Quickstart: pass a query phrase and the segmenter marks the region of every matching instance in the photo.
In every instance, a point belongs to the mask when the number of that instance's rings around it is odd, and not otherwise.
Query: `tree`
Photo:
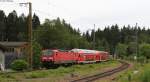
[[[38,16],[34,13],[32,20],[32,24],[33,30],[37,29],[38,26],[40,26],[40,21]]]
[[[0,10],[0,41],[4,41],[5,37],[6,25],[6,17],[4,11]]]
[[[18,40],[17,37],[16,37],[19,32],[17,28],[17,21],[18,17],[16,11],[14,11],[10,13],[9,14],[7,18],[7,22],[6,35],[7,40],[12,41],[17,41]]]
[[[112,26],[110,32],[111,30],[110,34],[111,33],[110,35],[111,41],[109,39],[109,43],[112,48],[111,49],[112,55],[115,51],[115,48],[118,43],[119,41],[120,43],[120,33],[118,28],[119,28],[117,24],[114,26]]]
[[[86,46],[89,46],[88,40],[87,42],[86,39],[80,35],[80,31],[76,31],[78,30],[72,28],[70,25],[70,24],[65,23],[65,20],[61,21],[58,17],[56,20],[48,20],[48,19],[43,23],[45,24],[40,25],[42,26],[38,28],[38,30],[42,30],[36,33],[37,35],[37,41],[45,48],[57,48],[64,49],[79,48],[89,48]]]
[[[42,49],[42,48],[40,44],[36,42],[33,42],[33,68],[39,68],[41,65],[40,59],[42,52],[41,53]]]
[[[86,36],[87,41],[90,41],[88,42],[92,41],[91,38],[90,33],[89,35],[89,31],[86,31],[85,38]]]
[[[119,43],[116,47],[116,53],[118,57],[123,58],[126,56],[127,56],[127,50],[128,46],[124,44]]]
[[[130,42],[129,44],[128,42],[127,55],[127,56],[134,55],[136,54],[137,50],[137,46],[136,42]]]
[[[139,54],[140,52],[139,56],[145,56],[148,60],[150,57],[150,44],[144,43],[142,43],[139,48],[139,52],[140,50]]]
[[[27,19],[23,13],[22,15],[18,17],[17,23],[17,27],[18,33],[17,35],[18,41],[27,41],[28,31],[28,26]]]

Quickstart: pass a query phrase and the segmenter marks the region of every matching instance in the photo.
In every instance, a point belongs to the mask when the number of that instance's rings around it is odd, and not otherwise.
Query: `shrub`
[[[143,75],[141,77],[141,82],[150,82],[150,70],[145,70]]]
[[[40,57],[42,53],[41,52],[42,48],[40,44],[36,42],[33,42],[33,56],[34,54],[33,59],[33,68],[36,69],[40,68],[41,64],[42,65],[40,61]]]
[[[26,69],[27,69],[28,65],[28,63],[24,60],[19,59],[14,61],[11,63],[11,68],[14,70],[18,71],[22,71]]]
[[[143,56],[145,56],[148,60],[150,58],[150,54],[149,56],[150,52],[150,44],[144,43],[139,46],[140,55]]]

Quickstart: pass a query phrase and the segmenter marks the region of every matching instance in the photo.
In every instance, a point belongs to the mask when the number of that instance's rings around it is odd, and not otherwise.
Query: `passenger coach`
[[[73,49],[68,51],[56,50],[46,49],[42,51],[41,61],[43,64],[43,65],[47,67],[52,66],[56,66],[62,64],[66,65],[73,64],[88,63],[92,63],[97,62],[104,61],[108,60],[109,56],[109,53],[108,52],[100,51],[93,50],[81,49]]]

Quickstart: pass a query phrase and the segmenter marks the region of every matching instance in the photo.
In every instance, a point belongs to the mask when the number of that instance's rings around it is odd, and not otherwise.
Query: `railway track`
[[[130,64],[126,62],[122,61],[119,61],[123,64],[122,65],[118,67],[108,71],[101,73],[90,76],[89,76],[82,78],[71,81],[72,82],[91,82],[104,77],[109,76],[113,74],[124,70],[128,68]]]

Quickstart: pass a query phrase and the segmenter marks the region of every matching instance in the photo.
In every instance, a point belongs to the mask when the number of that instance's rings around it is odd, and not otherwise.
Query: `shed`
[[[27,50],[26,52],[27,48],[27,42],[0,42],[1,48],[0,46],[1,51],[0,54],[3,54],[4,57],[1,57],[2,60],[0,60],[1,61],[3,61],[4,65],[6,68],[10,68],[10,64],[16,59],[23,57],[27,54]]]

